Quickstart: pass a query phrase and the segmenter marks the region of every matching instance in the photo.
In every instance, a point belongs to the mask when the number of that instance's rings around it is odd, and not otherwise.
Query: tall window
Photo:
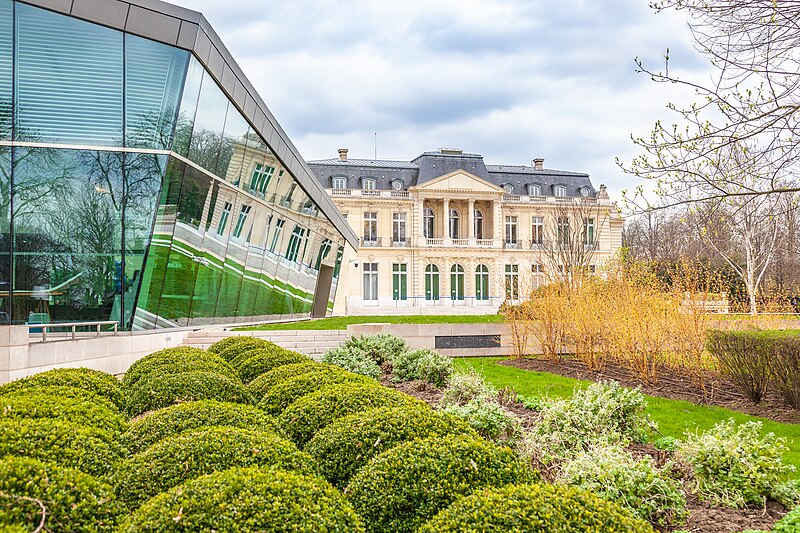
[[[449,235],[451,239],[459,239],[459,212],[455,209],[449,209]]]
[[[478,209],[474,209],[474,235],[476,239],[483,239],[484,217],[483,212]]]
[[[556,185],[554,188],[554,195],[557,197],[565,197],[566,195],[566,187],[562,185]]]
[[[506,297],[512,299],[519,299],[519,278],[518,265],[505,264],[505,285]]]
[[[363,263],[363,300],[370,301],[378,301],[378,263]]]
[[[219,221],[217,232],[218,235],[223,235],[226,225],[231,213],[232,205],[230,202],[225,202]]]
[[[536,184],[529,184],[528,187],[528,195],[531,196],[541,196],[541,189],[540,185]]]
[[[364,241],[370,241],[372,242],[377,241],[377,212],[365,212],[363,218],[364,230],[363,237]]]
[[[346,189],[347,185],[346,178],[342,177],[334,177],[333,180],[333,188],[336,189]]]
[[[242,205],[236,224],[233,230],[233,237],[238,238],[240,237],[245,223],[248,215],[251,210],[251,206],[247,205]]]
[[[505,216],[505,239],[507,243],[511,243],[513,244],[517,243],[517,216]]]
[[[558,216],[557,219],[557,236],[558,244],[564,246],[568,246],[570,243],[570,229],[569,218],[565,216]]]
[[[543,217],[532,217],[532,233],[531,231],[533,245],[539,245],[543,244],[544,230],[544,226]]]
[[[269,250],[274,253],[276,249],[278,243],[279,243],[282,230],[285,224],[285,219],[277,219],[276,226],[272,241]]]
[[[489,299],[489,270],[487,266],[481,264],[476,267],[475,276],[476,300],[484,301]]]
[[[406,213],[393,213],[393,242],[402,243],[406,242]]]
[[[274,173],[275,169],[274,167],[266,166],[260,164],[256,164],[250,182],[250,192],[254,194],[260,193],[262,196],[267,189]]]
[[[587,218],[584,224],[584,243],[587,245],[593,245],[595,241],[595,222],[594,218]]]
[[[425,269],[425,299],[430,301],[435,300],[439,300],[439,270],[437,266],[432,264],[428,264]]]
[[[451,299],[456,300],[464,300],[464,279],[465,279],[463,266],[455,263],[451,268],[451,276],[450,280],[451,286]]]
[[[425,238],[434,238],[434,223],[435,219],[433,209],[429,208],[425,208],[423,218],[423,232]]]
[[[291,234],[287,247],[287,251],[285,257],[292,262],[297,260],[299,251],[305,239],[306,229],[298,225],[296,225]]]
[[[398,301],[403,301],[407,300],[407,280],[408,276],[407,269],[407,264],[399,264],[395,263],[392,268],[393,276],[393,300]]]
[[[543,283],[544,279],[544,270],[541,264],[534,263],[531,268],[532,278],[532,287],[536,288],[540,287]]]
[[[375,178],[363,178],[362,181],[362,189],[365,190],[375,190],[376,188],[376,182]]]

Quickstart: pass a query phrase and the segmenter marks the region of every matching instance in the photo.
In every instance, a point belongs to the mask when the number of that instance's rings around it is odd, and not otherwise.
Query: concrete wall
[[[155,333],[136,333],[124,332],[114,336],[106,334],[100,337],[87,337],[74,340],[50,340],[42,343],[40,335],[30,335],[27,326],[0,326],[0,384],[56,368],[83,367],[95,369],[114,374],[124,373],[134,361],[157,350],[182,345],[189,331],[170,331]]]
[[[453,324],[377,324],[368,324],[348,325],[347,330],[348,334],[358,336],[363,334],[390,333],[404,338],[411,349],[435,349],[435,337],[440,336],[485,335],[501,335],[501,347],[491,348],[444,349],[436,349],[439,353],[453,357],[480,356],[508,356],[513,353],[511,336],[509,327],[504,323]]]

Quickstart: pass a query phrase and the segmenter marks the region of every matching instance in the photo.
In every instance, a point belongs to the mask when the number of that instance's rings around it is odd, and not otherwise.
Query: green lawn
[[[370,323],[408,324],[434,324],[443,323],[458,324],[503,322],[503,317],[499,315],[404,315],[400,316],[358,316],[336,317],[296,322],[269,324],[239,328],[237,330],[245,331],[252,330],[307,330],[346,329],[347,325]]]
[[[681,438],[688,431],[700,431],[713,427],[716,423],[732,417],[738,423],[750,421],[762,421],[764,429],[786,439],[789,450],[785,457],[786,462],[795,465],[800,471],[800,425],[796,424],[779,423],[721,408],[698,405],[690,402],[646,396],[649,405],[647,411],[651,418],[658,423],[659,431],[665,435]],[[496,387],[512,386],[518,393],[528,396],[549,396],[559,398],[570,396],[574,388],[587,386],[590,382],[567,378],[548,373],[528,371],[494,363],[504,358],[464,358],[455,360],[456,368],[465,369],[471,367],[479,372]]]

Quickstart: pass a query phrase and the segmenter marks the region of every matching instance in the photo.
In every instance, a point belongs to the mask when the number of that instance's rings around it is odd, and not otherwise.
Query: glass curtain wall
[[[310,313],[320,267],[334,267],[334,288],[337,284],[344,240],[200,64],[187,51],[9,0],[0,0],[0,323],[113,320],[133,329],[254,320]],[[296,240],[288,247],[293,228]],[[26,143],[12,148],[11,141]]]

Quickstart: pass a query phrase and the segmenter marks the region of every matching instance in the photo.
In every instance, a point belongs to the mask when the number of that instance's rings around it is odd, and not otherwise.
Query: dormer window
[[[562,185],[555,185],[554,188],[554,196],[559,197],[565,197],[566,195],[566,186]]]
[[[541,186],[538,184],[528,184],[528,195],[531,196],[541,196]]]
[[[587,187],[581,187],[579,190],[581,197],[588,197],[590,192],[589,188]]]
[[[402,190],[404,185],[402,180],[396,179],[392,181],[391,185],[393,190],[398,191]]]
[[[509,194],[509,195],[513,193],[513,185],[511,184],[506,184],[502,186],[502,187],[505,193],[505,194]]]
[[[362,189],[365,190],[375,190],[376,188],[376,179],[371,177],[365,177],[367,178],[362,178]]]
[[[346,189],[347,187],[347,181],[345,177],[334,177],[332,181],[332,185],[333,189]]]

